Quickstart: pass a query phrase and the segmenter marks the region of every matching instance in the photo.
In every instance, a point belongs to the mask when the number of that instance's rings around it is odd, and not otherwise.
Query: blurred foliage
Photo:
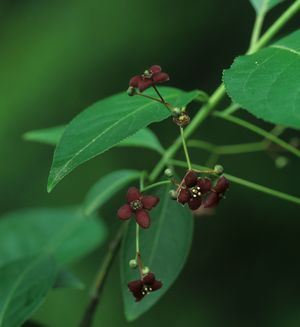
[[[127,149],[114,149],[76,170],[50,196],[46,192],[46,183],[52,157],[52,148],[23,142],[20,135],[29,130],[49,127],[66,123],[87,106],[99,99],[127,88],[129,78],[152,64],[160,64],[171,76],[171,85],[185,89],[201,88],[211,92],[221,80],[221,71],[232,63],[234,57],[247,49],[255,12],[248,1],[222,0],[188,0],[175,3],[170,0],[155,0],[148,2],[133,0],[124,1],[68,0],[55,1],[19,0],[1,0],[0,5],[0,131],[1,153],[0,175],[1,195],[1,213],[23,207],[68,205],[81,202],[89,187],[100,177],[117,168],[143,169],[152,167],[160,156],[146,151],[141,157],[139,149],[130,150],[130,157]],[[299,326],[300,285],[299,280],[300,266],[298,258],[300,239],[299,207],[234,185],[215,216],[198,218],[193,249],[186,267],[175,285],[155,308],[130,326],[172,325],[177,327],[188,326]],[[273,158],[264,153],[223,158],[222,163],[228,172],[299,196],[299,163],[293,156],[285,169],[276,169]],[[54,290],[44,306],[35,314],[37,320],[50,327],[70,327],[77,324],[88,295],[88,288],[86,292],[75,290]],[[105,289],[94,326],[127,327],[123,314],[118,262],[116,262]],[[211,117],[194,136],[219,144],[258,140],[257,135]],[[74,270],[86,284],[90,285],[105,250],[103,247],[75,266]],[[168,147],[177,131],[170,122],[151,126],[159,136],[163,145]],[[119,224],[111,210],[121,203],[121,196],[115,196],[102,212],[113,230]],[[286,1],[268,16],[267,23],[272,21],[291,1]],[[194,149],[192,155],[196,163],[205,163],[207,155]],[[284,31],[290,31],[299,26],[299,14]],[[288,131],[283,135],[287,140],[293,136],[299,136],[299,132]]]

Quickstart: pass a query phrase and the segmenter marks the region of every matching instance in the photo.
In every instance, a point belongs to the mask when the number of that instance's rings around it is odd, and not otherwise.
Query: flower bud
[[[144,275],[148,274],[150,271],[149,267],[145,266],[144,268],[143,266],[142,272]]]
[[[214,170],[215,173],[219,175],[223,174],[224,170],[223,166],[221,165],[215,165]]]
[[[127,94],[130,96],[132,96],[136,94],[136,91],[134,87],[130,86],[129,87],[127,90]]]
[[[276,158],[275,161],[275,166],[280,169],[284,168],[288,163],[288,158],[284,156],[280,156]]]
[[[171,198],[172,199],[177,200],[177,196],[178,196],[177,192],[175,190],[171,190],[170,189],[169,194]]]
[[[137,268],[138,265],[136,260],[134,259],[133,259],[129,261],[129,266],[132,270],[133,269]]]
[[[177,118],[181,115],[182,111],[182,108],[176,107],[175,106],[172,110],[172,116]]]
[[[168,168],[166,170],[165,168],[164,174],[167,176],[165,177],[172,178],[174,175],[174,173],[172,169]]]

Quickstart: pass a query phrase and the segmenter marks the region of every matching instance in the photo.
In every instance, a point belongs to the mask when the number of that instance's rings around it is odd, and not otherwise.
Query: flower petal
[[[129,203],[133,201],[138,200],[140,199],[141,195],[139,191],[136,187],[130,187],[127,192],[127,202]]]
[[[189,170],[185,176],[184,181],[185,179],[185,185],[188,187],[192,187],[197,185],[197,175],[194,171],[190,170],[190,172]]]
[[[151,79],[147,79],[143,80],[141,79],[138,84],[138,88],[140,92],[142,92],[153,85],[153,81]]]
[[[141,293],[143,292],[139,292],[139,293],[132,294],[135,296],[135,301],[138,302],[140,301],[145,297],[146,293],[144,294]]]
[[[139,210],[135,213],[136,215],[136,220],[137,222],[140,226],[141,227],[146,229],[147,228],[150,226],[150,217],[147,211],[145,210]]]
[[[151,66],[149,70],[153,73],[151,74],[156,74],[161,72],[161,67],[158,65],[154,65],[152,66]]]
[[[201,193],[204,194],[210,191],[212,186],[212,183],[210,179],[206,177],[204,178],[199,178],[197,182],[197,186],[201,187],[200,188]]]
[[[142,79],[143,78],[139,75],[136,75],[130,79],[129,85],[133,87],[137,88],[139,83]]]
[[[162,83],[168,81],[170,79],[168,74],[161,72],[160,73],[154,74],[153,73],[152,79],[154,83]]]
[[[190,194],[188,190],[186,189],[180,189],[179,196],[178,194],[177,201],[180,203],[184,205],[184,204],[188,202],[190,198]]]
[[[119,209],[117,213],[117,215],[120,219],[125,220],[130,218],[132,214],[132,212],[130,206],[127,204],[126,204],[119,208]]]
[[[161,288],[163,285],[161,281],[155,280],[151,286],[153,292],[154,291],[155,291]]]
[[[228,180],[223,176],[219,178],[216,185],[215,185],[213,189],[218,193],[225,193],[225,192],[229,187],[230,184]]]
[[[219,202],[220,201],[220,197],[219,197],[218,193],[214,192],[211,192],[207,197],[204,202],[204,208],[212,208],[216,206]]]
[[[144,208],[149,210],[156,206],[159,202],[160,199],[158,197],[154,196],[145,196],[143,197],[142,197],[141,201],[143,205]]]
[[[152,285],[155,280],[155,275],[151,272],[149,273],[143,277],[143,280],[144,284],[148,285]]]
[[[191,198],[188,203],[188,205],[191,210],[195,210],[199,208],[201,205],[202,201],[201,197],[197,197],[195,198]]]
[[[142,290],[143,286],[143,282],[140,280],[134,280],[136,281],[132,281],[127,284],[128,287],[131,292],[136,293]]]

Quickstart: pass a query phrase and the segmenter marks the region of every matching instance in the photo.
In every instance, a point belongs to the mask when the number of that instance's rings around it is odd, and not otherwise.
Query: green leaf
[[[120,142],[117,146],[122,147],[133,147],[148,148],[148,149],[156,151],[161,154],[165,151],[156,135],[148,128],[143,128],[133,135]]]
[[[257,13],[258,14],[263,13],[261,12],[265,13],[270,10],[274,7],[280,3],[284,1],[285,0],[250,0],[250,1]]]
[[[140,130],[136,133],[134,135],[130,136],[122,141],[115,146],[124,147],[136,147],[147,148],[156,151],[161,154],[164,150],[157,137],[149,128],[145,128]],[[31,141],[44,144],[56,146],[59,142],[59,141],[63,134],[66,126],[60,126],[56,127],[38,130],[29,131],[23,135],[23,139],[27,141]]]
[[[78,278],[78,277],[68,270],[64,269],[63,269],[58,272],[55,282],[53,286],[55,288],[70,288],[77,289],[81,290],[84,289],[84,285]]]
[[[55,151],[48,182],[48,190],[49,192],[54,188],[56,184],[74,169],[81,164],[102,153],[119,143],[139,130],[154,122],[162,121],[170,116],[170,111],[161,104],[154,101],[150,101],[142,97],[138,96],[129,97],[125,92],[121,93],[99,101],[81,113],[70,122],[65,131]],[[197,91],[187,93],[179,89],[162,87],[161,91],[167,101],[178,106],[186,105],[199,95]],[[152,92],[148,92],[154,96],[156,95]]]
[[[129,183],[139,178],[141,174],[139,171],[131,170],[118,170],[107,175],[103,177],[91,188],[86,197],[83,206],[83,210],[86,215],[89,215],[93,213],[97,210],[106,202],[116,193]]]
[[[33,258],[32,257],[15,261],[1,268],[0,269],[0,327],[19,327],[25,320],[29,318],[45,298],[49,290],[53,286],[57,272],[57,267],[54,260],[46,255],[45,257]]]
[[[31,256],[44,253],[53,255],[60,263],[66,263],[76,260],[89,252],[98,246],[105,240],[106,234],[106,229],[103,223],[95,216],[87,218],[78,208],[54,209],[41,208],[37,209],[25,210],[7,214],[0,218],[0,267],[11,261],[27,256]]]
[[[234,62],[230,69],[224,72],[224,81],[226,90],[232,100],[257,117],[272,123],[295,128],[300,129],[300,112],[299,108],[300,98],[300,32],[299,30],[269,47],[251,55],[238,57]]]
[[[57,127],[35,130],[27,132],[23,135],[23,139],[27,141],[31,141],[44,144],[56,146],[59,142],[64,132],[65,128],[65,126],[57,126]]]
[[[144,265],[149,266],[150,270],[155,274],[157,279],[163,281],[163,287],[159,290],[148,295],[140,302],[136,303],[134,298],[127,288],[127,282],[139,279],[139,274],[137,270],[130,269],[128,264],[130,259],[135,258],[135,222],[132,218],[122,244],[121,255],[121,275],[123,295],[125,307],[125,313],[127,320],[131,321],[136,319],[152,307],[167,291],[176,279],[183,267],[189,253],[193,234],[193,218],[189,209],[180,205],[175,201],[171,200],[169,194],[170,186],[161,188],[157,194],[160,198],[160,202],[158,206],[151,211],[151,225],[149,229],[140,231],[140,249]]]

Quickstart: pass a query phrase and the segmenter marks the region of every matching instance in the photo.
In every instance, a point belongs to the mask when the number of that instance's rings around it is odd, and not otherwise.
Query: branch
[[[246,54],[249,54],[255,52],[265,46],[281,29],[300,9],[300,0],[297,0],[294,4],[289,7],[273,24],[262,36],[258,41],[253,47],[254,48],[248,50]],[[191,122],[185,129],[185,138],[188,139],[189,137],[197,128],[211,113],[225,96],[225,88],[223,82],[214,92],[209,99],[207,103],[200,110],[196,115]],[[149,180],[152,182],[157,178],[165,166],[168,162],[175,154],[181,146],[181,137],[178,137],[174,143],[168,148],[161,159],[154,168],[149,176]]]
[[[81,327],[88,327],[92,326],[92,324],[100,298],[106,280],[114,259],[118,251],[124,232],[124,225],[122,225],[115,236],[111,241],[108,247],[108,251],[101,265],[95,281],[95,284],[92,290],[90,300],[85,310],[81,321],[79,325]]]

